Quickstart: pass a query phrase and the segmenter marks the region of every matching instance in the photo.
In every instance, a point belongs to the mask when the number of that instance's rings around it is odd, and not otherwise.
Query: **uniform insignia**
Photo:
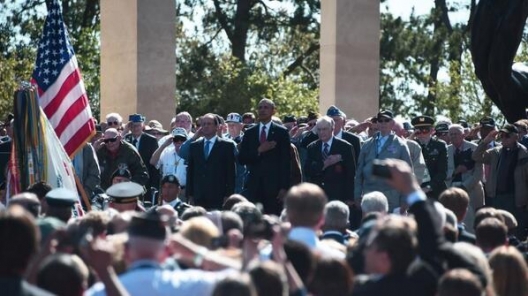
[[[436,149],[432,150],[429,154],[430,155],[439,155],[439,151]]]

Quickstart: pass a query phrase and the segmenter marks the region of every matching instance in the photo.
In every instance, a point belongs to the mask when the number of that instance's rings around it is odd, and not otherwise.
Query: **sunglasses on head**
[[[103,141],[105,142],[103,143],[116,142],[118,137],[116,136],[117,137],[105,139]]]
[[[107,121],[107,124],[110,125],[117,125],[120,123],[117,121]]]
[[[391,119],[385,118],[378,118],[377,121],[379,123],[387,123],[391,121]]]

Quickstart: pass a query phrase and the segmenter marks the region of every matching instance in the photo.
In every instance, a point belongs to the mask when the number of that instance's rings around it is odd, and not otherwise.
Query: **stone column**
[[[128,115],[135,113],[142,113],[148,120],[157,119],[168,129],[171,118],[175,115],[176,104],[175,99],[176,82],[175,75],[176,58],[175,53],[175,1],[157,0],[100,0],[101,11],[101,121],[109,112],[117,112],[123,116],[125,123],[128,119]]]
[[[320,113],[325,114],[329,105],[336,105],[346,113],[348,118],[354,118],[360,121],[377,113],[379,106],[379,58],[380,16],[379,0],[322,0],[321,5],[320,73]]]

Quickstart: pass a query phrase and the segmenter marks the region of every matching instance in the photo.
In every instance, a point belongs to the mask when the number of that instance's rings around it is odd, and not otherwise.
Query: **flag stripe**
[[[55,100],[47,106],[56,105],[54,111],[50,111],[44,110],[48,117],[53,127],[56,129],[59,124],[64,116],[71,116],[70,112],[73,112],[69,109],[75,102],[79,97],[83,96],[87,99],[86,95],[82,88],[77,85],[75,85],[69,92],[65,94],[64,99],[60,102],[61,98],[59,97],[56,99],[59,104],[55,104]],[[60,136],[58,130],[57,132],[60,139]],[[69,84],[69,81],[64,83]]]
[[[64,146],[66,151],[71,150],[71,151],[76,152],[76,150],[80,149],[84,143],[84,141],[82,137],[72,137]],[[90,120],[86,122],[77,130],[81,133],[86,134],[88,134],[91,138],[95,133],[95,125],[93,121],[94,120]]]
[[[80,78],[78,71],[74,71],[63,81],[58,81],[56,82],[62,86],[59,91],[54,97],[45,107],[42,105],[45,112],[50,119],[50,120],[54,126],[54,123],[52,119],[61,106],[64,101],[68,102],[67,96],[71,91],[75,91],[78,84],[79,84]],[[81,88],[80,91],[84,91]]]
[[[71,117],[73,118],[71,122],[65,129],[62,133],[60,139],[62,143],[66,143],[70,141],[72,137],[78,137],[81,132],[82,135],[89,134],[90,133],[83,132],[80,128],[84,125],[87,120],[85,119],[86,117],[86,109],[84,109],[81,114],[77,115],[79,116]],[[95,128],[95,124],[93,124],[94,128]],[[92,122],[93,123],[93,119]]]
[[[60,117],[60,122],[56,125],[55,130],[56,134],[60,139],[62,134],[70,124],[75,124],[74,120],[86,107],[84,103],[85,99],[86,101],[86,97],[83,93],[72,105],[68,106],[68,112],[63,115],[65,116]]]

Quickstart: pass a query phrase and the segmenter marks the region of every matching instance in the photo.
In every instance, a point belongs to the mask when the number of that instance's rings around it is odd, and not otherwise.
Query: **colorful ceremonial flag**
[[[60,7],[57,0],[46,0],[48,12],[38,49],[36,65],[32,77],[32,84],[37,86],[40,104],[67,153],[71,158],[95,133],[95,123],[93,119],[88,99],[77,61],[64,24]]]

